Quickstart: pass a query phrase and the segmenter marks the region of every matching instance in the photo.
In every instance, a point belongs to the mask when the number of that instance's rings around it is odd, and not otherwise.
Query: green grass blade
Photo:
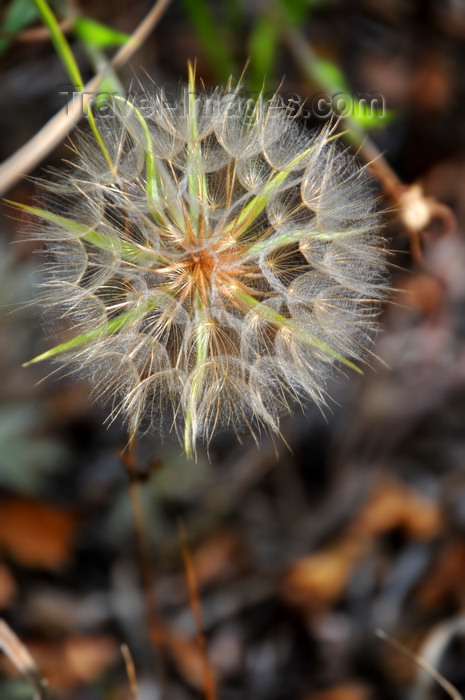
[[[1,26],[1,31],[7,35],[11,35],[12,37],[23,29],[29,26],[37,19],[38,15],[37,8],[32,4],[30,0],[12,0],[8,6],[5,13],[3,22]],[[0,55],[8,48],[11,42],[10,38],[2,37],[0,40]]]
[[[75,87],[82,90],[84,84],[76,61],[67,40],[58,23],[46,0],[33,0],[36,7],[43,22],[50,32],[52,42],[63,65]],[[99,131],[93,114],[88,104],[85,109],[92,132],[103,155],[113,174],[117,176],[112,160]]]
[[[83,82],[79,69],[69,45],[57,21],[46,0],[33,0],[41,19],[50,32],[52,42],[59,57],[68,74],[74,85],[82,90]]]
[[[81,16],[75,19],[73,27],[76,35],[84,44],[91,45],[96,48],[101,49],[116,46],[120,46],[130,39],[130,35],[122,32],[117,31],[112,28],[85,16]]]

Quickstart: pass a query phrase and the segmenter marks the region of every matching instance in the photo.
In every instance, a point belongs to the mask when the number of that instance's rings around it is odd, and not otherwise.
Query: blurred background
[[[131,697],[120,644],[128,645],[135,663],[140,700],[189,700],[206,697],[203,662],[188,588],[178,523],[183,520],[201,608],[209,665],[221,700],[357,700],[444,697],[444,692],[407,657],[374,634],[378,627],[438,668],[460,691],[465,689],[465,86],[465,1],[455,0],[173,0],[148,41],[104,88],[153,83],[173,89],[186,80],[187,60],[197,60],[197,73],[208,89],[243,74],[244,90],[278,92],[310,100],[318,92],[381,93],[387,110],[382,118],[358,118],[348,126],[363,128],[404,183],[419,182],[425,193],[451,208],[457,225],[434,219],[422,239],[424,263],[415,262],[393,200],[380,199],[391,266],[392,295],[383,312],[372,365],[362,377],[337,373],[328,391],[333,399],[323,415],[312,405],[282,422],[287,445],[263,440],[258,449],[249,439],[220,433],[211,444],[210,459],[200,450],[197,464],[186,462],[176,441],[151,436],[140,443],[137,467],[149,557],[145,589],[156,596],[159,620],[155,631],[147,614],[126,470],[119,455],[127,439],[121,424],[105,425],[106,409],[91,403],[89,385],[53,374],[54,365],[21,365],[55,343],[34,302],[40,244],[28,240],[22,215],[1,204],[0,245],[0,613],[30,651],[50,689],[50,697],[66,700],[117,700]],[[11,155],[66,103],[60,87],[70,82],[31,0],[0,1],[0,161]],[[86,80],[124,42],[152,6],[147,0],[55,0],[52,5]],[[32,698],[32,687],[5,656],[0,657],[0,697],[10,700]],[[34,202],[34,183],[23,177],[6,196],[23,203]],[[63,143],[31,175],[70,156]],[[162,634],[161,651],[154,657],[153,632]],[[305,119],[305,129],[322,126],[322,119]]]

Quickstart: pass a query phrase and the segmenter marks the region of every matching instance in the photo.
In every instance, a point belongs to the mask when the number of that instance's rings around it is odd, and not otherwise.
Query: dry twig
[[[131,440],[127,449],[121,456],[123,464],[129,476],[129,492],[137,542],[138,556],[144,595],[150,639],[154,648],[157,678],[160,686],[160,694],[161,700],[169,698],[165,665],[165,633],[158,616],[158,609],[155,591],[155,579],[149,551],[140,494],[140,480],[137,470],[136,461],[137,457],[136,452],[135,439]]]
[[[157,0],[154,6],[124,45],[118,51],[105,69],[89,81],[82,89],[81,99],[77,100],[73,98],[28,141],[0,166],[0,196],[4,194],[36,166],[64,139],[67,134],[80,120],[87,106],[110,70],[115,70],[124,65],[144,42],[162,17],[171,0]]]
[[[34,660],[27,649],[7,624],[4,620],[0,620],[0,648],[24,677],[32,684],[36,692],[33,700],[47,700],[46,686],[46,682],[40,675]]]
[[[388,643],[394,648],[411,660],[432,677],[443,689],[450,697],[453,700],[463,700],[462,696],[456,688],[436,669],[424,659],[411,651],[397,640],[393,638],[383,630],[379,629],[375,631],[377,636]]]
[[[126,671],[128,679],[131,696],[131,700],[138,700],[138,689],[136,672],[135,667],[131,653],[128,646],[125,644],[121,644],[121,652],[125,663]]]
[[[185,569],[188,588],[190,605],[194,618],[197,630],[197,643],[202,659],[204,689],[206,700],[217,700],[217,693],[215,679],[208,658],[206,648],[206,640],[204,632],[199,599],[197,581],[193,564],[188,545],[185,527],[181,520],[178,526]]]
[[[347,137],[356,148],[360,159],[365,162],[379,182],[387,199],[393,204],[409,238],[411,253],[415,262],[424,268],[426,267],[422,250],[422,236],[430,230],[434,222],[441,222],[442,233],[451,233],[457,228],[454,215],[450,208],[431,197],[427,197],[419,184],[407,185],[403,183],[389,164],[383,154],[362,128],[352,118],[349,122],[341,117],[341,122],[347,124]],[[316,56],[300,31],[290,26],[283,17],[284,35],[287,46],[292,55],[306,77],[310,75],[315,80],[312,68],[316,61]]]

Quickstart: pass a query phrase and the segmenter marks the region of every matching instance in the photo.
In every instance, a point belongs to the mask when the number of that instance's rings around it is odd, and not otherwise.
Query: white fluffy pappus
[[[217,426],[279,432],[279,417],[304,399],[325,402],[325,385],[333,366],[352,366],[366,356],[380,303],[386,291],[385,254],[373,192],[364,170],[341,146],[329,128],[309,134],[275,101],[258,97],[253,103],[236,92],[195,93],[191,84],[170,101],[161,90],[141,100],[114,98],[105,117],[96,118],[104,149],[88,138],[78,139],[75,162],[43,185],[40,207],[22,207],[37,217],[36,236],[46,241],[47,255],[41,300],[51,316],[64,322],[70,339],[35,359],[59,356],[69,367],[90,379],[97,396],[111,399],[111,419],[124,415],[131,435],[165,424],[176,430],[189,456],[194,454],[197,439],[209,440]]]

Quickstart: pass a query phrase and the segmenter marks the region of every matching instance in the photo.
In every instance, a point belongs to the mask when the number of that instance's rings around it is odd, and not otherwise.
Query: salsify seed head
[[[91,379],[96,395],[110,398],[112,418],[123,414],[133,435],[164,423],[176,429],[188,454],[194,454],[197,438],[209,440],[217,426],[279,432],[279,416],[306,397],[324,403],[326,381],[333,365],[351,366],[366,355],[385,285],[385,258],[373,192],[362,167],[342,148],[329,128],[310,135],[283,110],[276,99],[246,99],[237,92],[196,93],[191,83],[171,100],[160,90],[142,100],[114,98],[105,117],[96,120],[104,148],[88,138],[79,138],[75,163],[43,185],[41,207],[25,207],[38,217],[37,235],[46,241],[47,255],[41,301],[52,316],[65,322],[70,339],[37,358],[60,356],[68,366]]]

